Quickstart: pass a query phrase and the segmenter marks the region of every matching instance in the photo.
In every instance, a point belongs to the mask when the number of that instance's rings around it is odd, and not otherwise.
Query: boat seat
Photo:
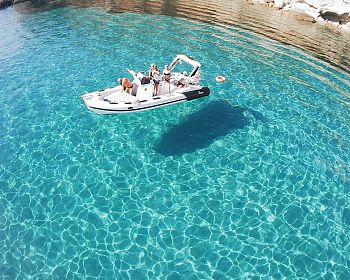
[[[124,102],[134,102],[136,99],[136,97],[129,94],[125,92],[118,92],[118,93],[111,95],[113,96],[108,96],[108,101],[113,104],[113,103]]]

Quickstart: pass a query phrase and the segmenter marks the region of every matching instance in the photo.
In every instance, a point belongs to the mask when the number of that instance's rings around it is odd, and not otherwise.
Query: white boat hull
[[[200,86],[195,86],[173,92],[169,94],[164,94],[157,96],[152,96],[140,98],[135,97],[122,91],[120,85],[118,87],[90,93],[83,95],[82,98],[88,108],[95,113],[100,114],[118,114],[136,112],[144,111],[166,106],[207,96],[210,94],[209,88]]]
[[[199,85],[199,81],[201,76],[200,69],[201,65],[190,57],[183,55],[177,55],[171,64],[169,68],[172,72],[168,80],[164,79],[157,85],[157,90],[155,87],[154,81],[141,72],[137,74],[133,71],[127,70],[133,77],[132,85],[129,89],[130,93],[123,91],[121,86],[116,87],[85,94],[81,97],[84,101],[87,107],[92,111],[98,114],[116,114],[136,112],[157,108],[208,96],[210,92],[209,88]],[[182,62],[188,63],[194,68],[188,77],[185,72],[173,72],[174,67]],[[156,89],[157,91],[157,96],[153,96]]]

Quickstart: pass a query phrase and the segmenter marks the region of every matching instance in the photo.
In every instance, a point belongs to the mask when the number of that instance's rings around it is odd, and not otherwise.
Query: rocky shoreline
[[[332,25],[336,27],[345,31],[350,32],[350,0],[250,0],[254,3],[257,3],[276,8],[281,10],[290,12],[296,14],[298,18],[308,21],[313,22],[317,22],[323,24],[327,24]]]
[[[14,4],[26,1],[27,0],[0,0],[0,9],[3,8],[10,6]]]
[[[249,2],[256,3],[266,6],[275,8],[289,13],[295,15],[299,19],[312,22],[317,22],[322,24],[331,25],[350,33],[350,0],[248,0]],[[24,2],[29,0],[0,0],[0,9],[10,6],[14,4]]]

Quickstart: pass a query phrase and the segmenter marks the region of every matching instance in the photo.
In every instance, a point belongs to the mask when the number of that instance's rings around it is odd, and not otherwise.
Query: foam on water
[[[350,223],[349,116],[349,75],[301,51],[236,28],[202,24],[158,15],[140,15],[135,13],[109,14],[99,9],[81,9],[63,8],[23,15],[10,8],[0,12],[0,275],[8,279],[65,279],[80,278],[99,279],[220,279],[245,278],[252,279],[313,278],[350,279],[349,232]],[[184,53],[194,57],[203,64],[203,83],[211,87],[212,95],[205,99],[129,115],[100,116],[89,112],[80,99],[82,93],[116,85],[116,79],[125,69],[146,70],[152,61],[161,66],[170,62],[176,53]],[[227,77],[227,82],[218,85],[214,79],[219,74]]]

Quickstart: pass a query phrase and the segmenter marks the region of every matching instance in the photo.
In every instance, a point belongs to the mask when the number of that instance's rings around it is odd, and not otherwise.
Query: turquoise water
[[[350,76],[301,51],[244,31],[236,27],[209,25],[157,15],[141,15],[134,13],[110,14],[101,9],[62,8],[30,14],[21,14],[10,8],[0,12],[0,276],[5,279],[138,279],[320,279],[350,279],[350,151],[349,140]],[[83,93],[113,86],[118,76],[125,73],[125,69],[146,70],[152,61],[160,65],[170,62],[177,52],[193,56],[203,64],[203,83],[211,88],[211,97],[141,113],[125,115],[99,116],[87,110],[80,98]],[[219,74],[227,77],[227,82],[218,85],[214,79]]]

